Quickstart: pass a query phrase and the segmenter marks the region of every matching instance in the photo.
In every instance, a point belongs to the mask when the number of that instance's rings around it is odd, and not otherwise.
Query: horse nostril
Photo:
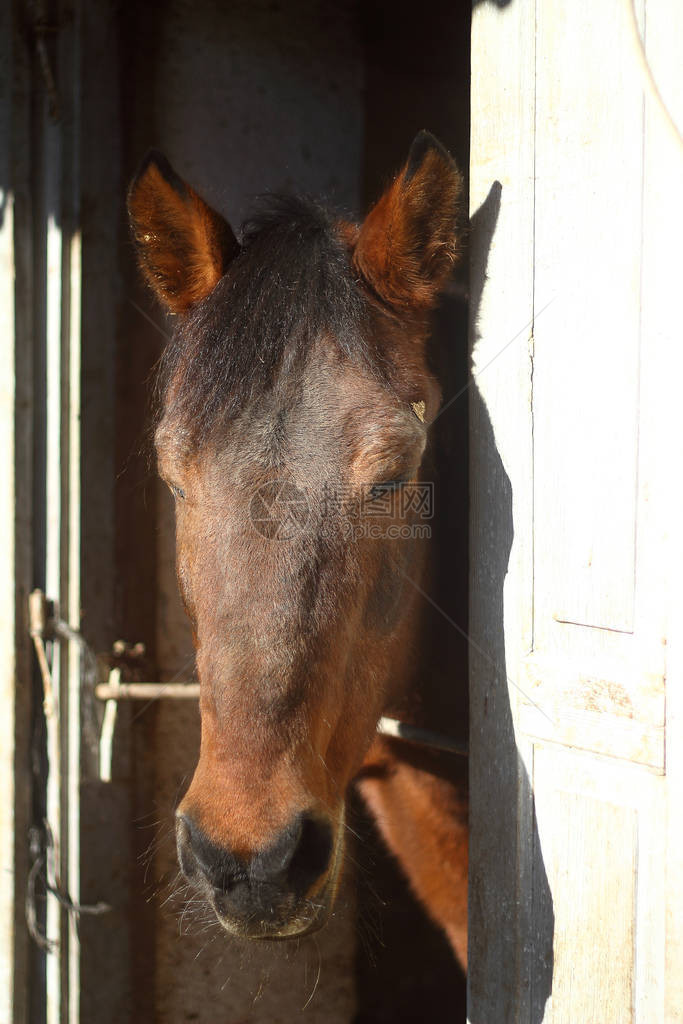
[[[196,876],[198,865],[192,849],[190,820],[185,815],[176,814],[176,845],[179,864],[183,875],[189,880]]]
[[[212,841],[189,816],[181,814],[177,816],[176,830],[178,857],[182,872],[188,880],[196,881],[201,877],[215,889],[225,894],[248,877],[245,869],[235,856]]]
[[[255,855],[250,866],[250,877],[253,883],[272,885],[295,892],[302,896],[328,867],[333,845],[333,833],[330,823],[318,817],[305,813],[294,818],[269,846]]]
[[[286,870],[287,881],[290,887],[301,894],[305,893],[328,868],[333,848],[333,831],[330,822],[306,813],[302,817],[298,842]]]

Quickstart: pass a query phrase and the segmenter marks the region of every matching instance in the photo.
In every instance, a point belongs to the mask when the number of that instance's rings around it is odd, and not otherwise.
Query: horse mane
[[[286,352],[289,366],[301,365],[315,339],[326,333],[342,352],[354,360],[369,360],[363,330],[364,298],[358,286],[347,249],[338,231],[338,220],[316,201],[295,195],[270,195],[263,197],[243,225],[240,251],[209,296],[182,318],[161,359],[157,388],[158,413],[169,408],[195,440],[210,431],[218,418],[235,418],[253,398],[271,388]]]

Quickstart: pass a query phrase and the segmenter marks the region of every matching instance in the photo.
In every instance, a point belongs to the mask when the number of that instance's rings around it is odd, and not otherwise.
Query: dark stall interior
[[[447,146],[466,175],[468,164],[470,3],[465,0],[428,0],[424,4],[251,0],[155,0],[142,4],[101,0],[83,9],[83,279],[84,437],[83,633],[99,652],[121,639],[146,644],[141,677],[163,681],[191,679],[193,646],[176,591],[173,561],[173,513],[170,499],[155,478],[149,435],[151,379],[169,327],[138,280],[125,220],[125,188],[144,152],[153,145],[165,152],[181,175],[238,227],[254,193],[292,189],[324,197],[334,206],[360,216],[399,167],[417,130],[428,128]],[[353,829],[358,833],[337,912],[325,932],[290,949],[242,952],[186,914],[171,891],[176,871],[171,812],[192,773],[198,750],[199,722],[196,703],[164,700],[120,707],[112,783],[84,778],[82,813],[82,901],[106,900],[114,909],[108,916],[82,920],[82,1019],[107,1024],[123,1021],[292,1021],[304,1010],[310,1022],[464,1020],[464,986],[444,937],[426,920],[357,800]],[[450,542],[446,570],[452,582],[450,614],[464,631],[467,625],[467,399],[463,394],[440,423],[452,454]],[[463,260],[437,319],[435,350],[446,393],[454,395],[467,383],[466,265]],[[464,637],[452,629],[443,658],[453,689],[450,727],[464,729],[467,654]]]

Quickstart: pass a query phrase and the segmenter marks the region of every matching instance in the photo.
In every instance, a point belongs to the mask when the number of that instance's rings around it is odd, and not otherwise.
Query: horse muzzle
[[[317,813],[304,812],[297,815],[266,848],[257,851],[248,859],[236,855],[207,836],[188,813],[177,813],[176,834],[178,857],[183,875],[213,908],[220,923],[230,933],[246,939],[283,939],[303,936],[324,926],[334,901],[343,852],[343,811],[343,805],[337,822]]]

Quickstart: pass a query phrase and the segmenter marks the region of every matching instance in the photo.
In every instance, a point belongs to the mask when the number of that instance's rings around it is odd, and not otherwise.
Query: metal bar
[[[107,702],[130,699],[152,700],[161,699],[198,699],[200,688],[198,683],[172,683],[140,682],[119,684],[115,683],[100,684],[95,687],[95,693],[98,698]],[[382,716],[377,725],[377,732],[383,735],[462,756],[467,756],[468,752],[467,744],[440,733],[407,723],[389,716]]]
[[[199,695],[199,683],[173,683],[135,682],[115,684],[110,683],[98,684],[95,688],[96,697],[102,700],[141,699],[155,700],[160,698],[177,699],[197,699]]]
[[[50,944],[46,952],[47,1024],[76,1024],[80,1018],[79,940],[76,917],[69,909],[80,904],[80,692],[81,676],[80,615],[80,495],[81,259],[79,222],[80,0],[58,0],[54,40],[48,48],[43,37],[48,10],[45,0],[39,0],[34,9],[44,68],[54,65],[53,93],[59,90],[61,117],[43,101],[36,127],[40,144],[39,246],[45,246],[45,325],[37,344],[43,347],[45,363],[45,498],[44,521],[45,537],[44,590],[56,601],[50,636],[32,630],[47,696],[46,714],[48,769],[46,789],[47,821],[51,840],[47,852],[48,890],[46,894],[47,937]],[[55,628],[62,615],[67,624],[67,630]],[[60,892],[69,892],[69,905],[58,897]],[[52,685],[46,687],[46,664]]]
[[[72,0],[64,6],[72,16],[68,32],[63,33],[60,60],[65,70],[64,95],[65,113],[68,119],[65,131],[68,155],[64,214],[68,230],[68,245],[65,255],[64,273],[68,300],[68,319],[65,325],[65,342],[64,371],[67,390],[62,412],[67,444],[64,454],[67,463],[64,476],[67,504],[64,527],[66,535],[66,598],[62,606],[68,625],[76,633],[67,640],[65,689],[66,779],[65,788],[66,810],[66,848],[65,852],[66,886],[73,905],[81,906],[80,786],[81,782],[81,683],[83,650],[80,642],[81,582],[81,285],[82,279],[80,209],[81,183],[80,179],[81,39],[81,0]],[[68,938],[67,965],[68,986],[67,1017],[69,1024],[80,1024],[80,940],[77,914],[69,913],[67,917]]]
[[[57,596],[62,592],[62,560],[64,556],[62,521],[63,489],[62,410],[63,370],[62,360],[63,301],[63,237],[59,214],[61,202],[62,137],[59,125],[50,124],[44,111],[43,208],[45,219],[46,272],[45,289],[46,320],[44,341],[46,367],[45,488],[45,588],[47,593]],[[47,775],[46,817],[53,842],[47,852],[47,874],[54,887],[62,884],[63,838],[65,818],[62,754],[62,719],[63,663],[61,644],[53,640],[50,661],[53,714],[46,717],[48,770]],[[65,946],[65,913],[53,892],[46,892],[46,935],[49,945],[46,951],[47,1024],[63,1024],[62,1010],[67,984],[63,953]]]
[[[109,682],[97,684],[95,688],[95,696],[106,703],[100,742],[100,768],[102,781],[110,781],[111,761],[117,701],[122,700],[198,699],[200,694],[200,684],[195,682],[170,682],[166,683],[142,681],[127,683],[120,682],[121,669],[116,667],[110,671]],[[468,756],[467,744],[451,737],[389,716],[382,716],[377,723],[377,731],[382,735],[463,756]],[[35,591],[30,597],[30,613],[31,633],[40,644],[36,643],[37,651],[42,645],[42,639],[63,630],[65,625],[49,616],[47,603],[41,591]],[[50,691],[49,668],[45,662],[44,682],[46,694]],[[79,638],[79,634],[70,629],[74,639]]]
[[[467,744],[447,736],[388,716],[381,716],[376,729],[380,734],[414,743],[434,749],[437,749],[463,756],[468,756],[468,749]]]
[[[110,671],[108,688],[112,691],[112,695],[106,700],[100,735],[99,750],[99,770],[101,782],[112,782],[113,742],[118,709],[118,701],[121,687],[120,680],[121,672],[120,668],[114,668]]]
[[[176,681],[167,683],[143,681],[124,683],[120,682],[121,668],[115,667],[110,670],[108,682],[97,684],[94,688],[95,696],[106,703],[100,739],[100,776],[103,781],[111,781],[111,763],[117,704],[118,700],[198,699],[200,695],[200,683]],[[39,590],[30,594],[29,609],[31,634],[34,638],[43,676],[46,698],[46,715],[50,704],[48,697],[51,691],[50,669],[45,658],[43,640],[65,635],[80,644],[85,643],[79,632],[51,614],[45,595]],[[377,731],[382,735],[463,756],[468,756],[468,746],[464,741],[388,716],[382,716],[377,723]]]

